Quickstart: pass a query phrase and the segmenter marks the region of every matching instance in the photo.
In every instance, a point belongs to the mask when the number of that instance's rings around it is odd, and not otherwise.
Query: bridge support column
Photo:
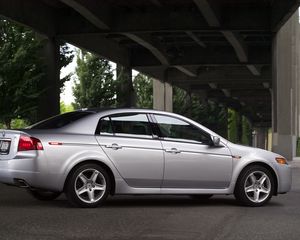
[[[117,93],[117,103],[118,107],[132,107],[136,106],[136,97],[132,81],[132,69],[129,67],[125,67],[118,64],[117,67],[117,78],[118,82]]]
[[[297,72],[299,68],[298,53],[296,49],[299,39],[296,39],[299,26],[298,17],[298,12],[296,12],[279,31],[274,38],[273,43],[273,72],[272,99],[273,118],[272,127],[273,131],[272,148],[273,151],[282,155],[289,160],[292,160],[296,153],[296,141],[297,123],[296,119],[298,115],[297,112],[297,104],[298,106],[297,99],[298,92],[297,85],[298,85]]]
[[[173,88],[171,84],[167,82],[161,82],[160,80],[154,79],[153,80],[153,108],[157,110],[162,110],[170,112],[174,111],[173,110]]]
[[[39,98],[38,109],[38,113],[37,117],[39,121],[40,120],[51,117],[51,116],[56,115],[60,113],[60,79],[59,56],[59,45],[55,39],[43,38],[42,43],[43,43],[42,56],[46,69],[46,73],[39,87],[42,92]]]
[[[267,148],[267,129],[265,128],[261,128],[262,127],[258,128],[254,128],[253,145],[253,146],[258,148],[265,149]]]

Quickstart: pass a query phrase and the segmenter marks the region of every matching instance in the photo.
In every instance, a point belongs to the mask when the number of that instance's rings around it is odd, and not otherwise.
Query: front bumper
[[[278,193],[285,193],[291,190],[292,182],[292,170],[290,165],[281,165],[277,164],[276,166],[278,177]]]

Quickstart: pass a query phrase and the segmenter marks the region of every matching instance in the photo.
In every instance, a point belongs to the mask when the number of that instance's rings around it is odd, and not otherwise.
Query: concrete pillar
[[[132,69],[129,67],[125,67],[118,64],[117,67],[117,79],[118,83],[117,90],[117,103],[118,107],[135,107],[136,105],[136,97],[135,92],[133,87],[132,76]]]
[[[294,58],[295,64],[295,80],[296,78],[295,85],[295,94],[296,110],[295,108],[296,114],[295,124],[296,126],[296,133],[297,137],[300,137],[300,30],[299,19],[296,17],[295,21],[294,19],[295,29],[295,34],[294,41],[295,45],[294,50],[295,55],[294,53],[295,60]],[[296,11],[296,16],[299,16],[299,8],[297,12]]]
[[[171,112],[173,111],[173,89],[171,84],[167,82],[162,82],[156,79],[153,79],[153,108],[157,110],[161,110]]]
[[[253,142],[254,147],[260,148],[263,149],[267,149],[267,129],[265,128],[261,128],[262,127],[258,128],[254,128]]]
[[[298,13],[295,13],[279,31],[274,38],[273,43],[273,81],[272,90],[273,120],[272,127],[273,129],[272,150],[284,156],[289,160],[292,160],[296,153],[296,135],[297,123],[296,119],[297,113],[297,105],[299,104],[297,101],[297,87],[298,83],[297,74],[297,69],[299,64],[296,57],[295,47],[297,42],[295,38],[296,28],[299,27],[298,17]]]
[[[46,73],[41,83],[40,84],[39,88],[42,92],[39,98],[37,118],[40,120],[56,115],[60,113],[60,78],[59,55],[59,45],[55,39],[43,38],[42,43],[43,43],[42,56],[46,69]]]

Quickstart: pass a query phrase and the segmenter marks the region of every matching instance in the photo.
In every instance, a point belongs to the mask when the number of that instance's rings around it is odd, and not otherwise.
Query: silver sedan
[[[41,200],[50,200],[54,199],[64,192],[71,204],[80,207],[95,207],[103,204],[108,195],[123,194],[184,194],[202,200],[218,194],[233,194],[241,204],[249,206],[261,206],[268,202],[272,196],[288,192],[291,187],[291,170],[285,158],[277,154],[260,149],[233,144],[200,124],[180,115],[160,111],[140,109],[117,109],[95,110],[85,109],[53,117],[22,130],[0,130],[0,182],[21,187],[26,187],[33,196]]]

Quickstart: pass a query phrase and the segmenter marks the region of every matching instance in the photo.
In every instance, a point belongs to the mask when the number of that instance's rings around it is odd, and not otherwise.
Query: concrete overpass
[[[123,71],[130,78],[132,68],[158,79],[154,83],[154,107],[172,112],[172,85],[215,99],[235,109],[249,117],[257,129],[260,142],[263,142],[266,127],[273,127],[273,149],[291,159],[295,152],[296,136],[299,136],[299,92],[298,70],[299,60],[297,55],[299,34],[297,15],[293,15],[299,5],[299,0],[129,0],[107,0],[103,1],[89,0],[0,0],[0,14],[32,28],[47,38],[45,54],[48,65],[48,75],[44,84],[49,87],[41,102],[41,115],[46,116],[59,112],[59,87],[58,50],[57,40],[63,40],[101,55],[108,59],[124,66]]]

